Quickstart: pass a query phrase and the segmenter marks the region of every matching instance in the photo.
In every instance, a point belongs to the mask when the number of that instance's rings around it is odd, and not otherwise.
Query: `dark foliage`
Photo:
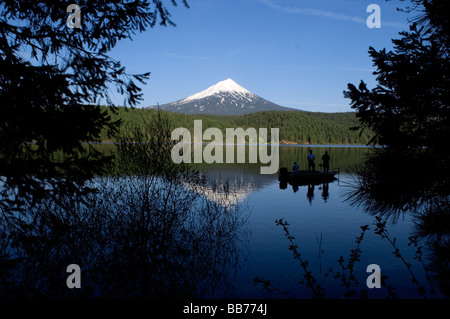
[[[358,87],[350,83],[344,95],[352,100],[352,107],[356,109],[361,128],[367,127],[373,129],[374,135],[372,142],[385,145],[369,156],[363,167],[358,170],[355,186],[348,199],[353,203],[364,207],[366,211],[376,216],[378,222],[376,232],[383,237],[386,237],[395,249],[394,254],[402,260],[411,272],[410,265],[400,256],[394,240],[389,239],[381,217],[396,220],[406,213],[412,214],[416,224],[416,235],[410,237],[411,244],[418,249],[415,258],[425,266],[428,276],[428,270],[438,279],[440,290],[447,295],[449,284],[448,254],[449,244],[449,225],[448,221],[450,188],[448,177],[450,173],[450,154],[447,147],[450,127],[450,59],[449,24],[450,2],[445,0],[411,0],[411,5],[401,10],[412,14],[410,31],[400,33],[401,38],[394,40],[395,50],[388,52],[384,49],[377,51],[371,47],[369,53],[377,69],[374,73],[377,77],[378,85],[370,91],[363,81]],[[425,265],[418,239],[425,239],[430,247],[431,256],[429,265]],[[421,295],[425,295],[425,287],[419,284],[413,275],[412,280],[417,286],[417,290]],[[436,290],[432,286],[429,291],[434,294]]]
[[[126,106],[134,106],[139,102],[141,95],[137,82],[143,82],[149,77],[149,73],[135,75],[127,74],[121,63],[108,56],[108,52],[121,40],[154,26],[158,21],[161,26],[174,25],[163,1],[78,1],[81,11],[81,28],[70,28],[66,26],[68,3],[63,1],[7,1],[0,3],[0,175],[7,184],[19,188],[22,193],[29,194],[48,189],[48,182],[55,184],[55,178],[65,177],[60,183],[77,191],[82,180],[100,172],[108,160],[91,147],[82,147],[82,142],[98,141],[102,132],[112,137],[117,131],[119,122],[112,120],[110,113],[98,106],[89,105],[104,100],[112,107],[109,90],[115,87],[118,93],[122,95]],[[55,152],[64,152],[64,160],[55,160]],[[43,178],[50,178],[46,185],[42,184]],[[75,184],[68,180],[72,177],[76,179]],[[171,0],[172,5],[177,5],[176,0]]]
[[[400,32],[401,38],[393,40],[395,46],[394,51],[376,50],[370,46],[369,53],[375,65],[378,84],[374,89],[369,90],[363,81],[357,86],[350,84],[344,95],[351,100],[352,107],[357,110],[357,116],[360,121],[360,127],[369,127],[375,132],[372,142],[396,148],[409,148],[426,147],[439,156],[445,156],[448,160],[448,152],[444,147],[450,136],[449,129],[450,125],[450,48],[448,40],[448,13],[450,9],[450,3],[446,1],[423,1],[413,1],[413,4],[422,6],[422,14],[415,18],[416,22],[411,25],[409,32]]]

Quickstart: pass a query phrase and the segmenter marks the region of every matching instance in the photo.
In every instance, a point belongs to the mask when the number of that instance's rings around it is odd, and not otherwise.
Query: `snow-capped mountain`
[[[290,108],[280,106],[264,99],[252,93],[229,78],[216,84],[211,86],[205,90],[182,99],[171,103],[165,104],[159,106],[161,110],[169,111],[188,114],[204,114],[227,115],[237,115],[270,110],[294,110]],[[157,106],[150,106],[150,108],[157,108]]]

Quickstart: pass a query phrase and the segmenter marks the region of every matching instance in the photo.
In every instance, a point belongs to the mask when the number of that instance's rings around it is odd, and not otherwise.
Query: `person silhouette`
[[[299,170],[299,164],[296,162],[294,162],[293,169],[294,172],[298,172]]]
[[[313,150],[308,151],[310,152],[307,157],[308,163],[308,170],[310,171],[312,171],[310,170],[315,171],[315,157],[312,151]]]
[[[323,172],[329,172],[329,165],[330,157],[327,151],[324,152],[326,153],[322,156],[323,166],[322,164],[323,168]]]

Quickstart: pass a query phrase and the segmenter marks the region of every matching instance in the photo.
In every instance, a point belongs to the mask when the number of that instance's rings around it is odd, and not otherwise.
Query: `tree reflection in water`
[[[130,177],[101,177],[96,182],[96,192],[85,196],[82,200],[78,197],[62,194],[52,198],[46,198],[16,218],[2,218],[1,228],[1,268],[0,293],[2,297],[99,297],[117,298],[152,297],[195,297],[229,294],[228,277],[238,264],[239,242],[245,234],[245,210],[236,204],[232,206],[212,201],[203,196],[200,191],[192,192],[176,182],[164,180],[154,176],[145,175]],[[82,289],[67,289],[65,268],[72,263],[79,264],[82,272]]]
[[[354,274],[355,264],[359,262],[363,250],[360,246],[367,231],[372,230],[390,245],[394,254],[405,267],[406,272],[411,278],[417,296],[425,298],[450,298],[450,201],[448,164],[443,164],[441,156],[435,157],[426,149],[405,149],[399,152],[390,148],[375,148],[367,157],[366,161],[355,170],[353,181],[349,186],[346,201],[361,208],[366,212],[374,216],[374,225],[361,225],[362,232],[355,242],[356,246],[351,248],[348,258],[340,257],[338,261],[338,269],[331,267],[328,272],[316,274],[312,271],[311,263],[303,257],[302,247],[298,245],[289,229],[289,222],[282,218],[275,221],[276,225],[282,227],[294,259],[298,261],[303,274],[300,285],[311,291],[311,298],[339,297],[337,290],[328,291],[325,285],[325,280],[337,279],[344,288],[342,298],[369,298],[368,290],[363,284],[362,289],[358,280]],[[414,231],[407,240],[415,253],[411,260],[405,256],[386,225],[386,221],[396,222],[403,214],[412,214],[414,222]],[[289,293],[272,285],[271,280],[259,277],[254,278],[255,285],[259,285],[271,296],[289,297]],[[396,287],[391,284],[388,276],[382,275],[380,284],[385,288],[386,298],[398,298]],[[417,275],[413,263],[424,269],[424,273]],[[279,188],[285,190],[288,186],[287,181],[280,181]],[[292,184],[295,193],[298,185]],[[322,252],[319,244],[319,257]],[[323,186],[325,195],[328,190]],[[309,184],[308,191],[313,188]]]
[[[125,165],[128,171],[120,168],[121,174],[111,174],[90,180],[85,185],[93,190],[82,194],[66,192],[62,189],[46,192],[36,200],[22,200],[19,192],[8,192],[9,199],[4,196],[0,210],[0,297],[5,298],[27,297],[32,298],[140,298],[227,297],[231,292],[230,277],[239,265],[240,241],[246,238],[246,209],[236,201],[225,201],[227,196],[232,197],[233,193],[222,194],[212,201],[210,192],[205,196],[205,180],[200,172],[173,164],[167,157],[169,146],[162,143],[127,143],[119,145],[117,166]],[[78,264],[81,269],[81,289],[69,289],[66,285],[66,280],[70,274],[65,271],[69,264]],[[227,187],[218,185],[215,189],[226,193]],[[148,134],[155,132],[149,127]]]
[[[422,262],[423,251],[418,242],[423,242],[430,255],[424,262],[425,270],[431,275],[430,279],[438,282],[440,292],[445,296],[450,297],[450,187],[448,163],[442,163],[442,156],[435,157],[429,150],[405,149],[400,152],[391,148],[380,148],[375,150],[355,176],[354,184],[347,200],[353,204],[360,206],[367,212],[377,217],[379,221],[391,219],[395,223],[402,214],[412,214],[415,223],[414,232],[410,238],[410,244],[417,248],[416,259]]]

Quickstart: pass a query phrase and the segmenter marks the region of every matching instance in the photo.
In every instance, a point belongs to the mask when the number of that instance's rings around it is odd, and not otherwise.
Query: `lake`
[[[2,207],[4,221],[1,225],[4,236],[0,236],[1,260],[12,266],[2,273],[4,280],[0,282],[0,294],[5,297],[24,296],[31,297],[42,296],[58,298],[99,297],[116,298],[165,297],[188,298],[293,298],[308,299],[318,292],[325,298],[358,298],[362,295],[371,298],[387,298],[394,294],[400,298],[423,298],[417,290],[422,288],[426,297],[435,297],[430,292],[434,287],[438,298],[443,296],[438,288],[445,287],[445,261],[433,241],[421,240],[419,249],[410,243],[409,237],[416,234],[419,223],[416,215],[408,211],[380,220],[365,210],[364,205],[356,206],[347,200],[355,184],[356,170],[372,150],[366,147],[332,146],[313,146],[312,149],[318,160],[325,151],[331,155],[330,169],[338,172],[336,181],[314,185],[281,185],[277,174],[260,175],[260,164],[201,164],[197,168],[205,172],[206,183],[189,179],[181,184],[168,175],[163,177],[141,174],[96,177],[91,184],[100,190],[80,198],[71,193],[58,193],[26,211],[7,211],[7,200]],[[280,167],[291,169],[294,162],[299,162],[301,171],[306,169],[306,158],[310,146],[280,146]],[[66,267],[70,264],[78,264],[82,272],[82,289],[66,289]],[[144,160],[134,148],[124,162],[127,166],[134,160],[139,166],[154,165],[154,157]],[[380,288],[368,288],[367,278],[371,286],[376,281],[368,265],[377,265],[383,282]],[[100,151],[112,155],[114,145],[104,144],[97,146]],[[320,169],[320,161],[316,160],[316,169]],[[385,229],[380,227],[385,220]]]
[[[259,175],[257,166],[244,165],[229,167],[225,165],[211,169],[211,178],[231,181],[240,196],[239,198],[249,209],[248,227],[250,232],[244,243],[239,265],[232,280],[233,289],[227,292],[234,298],[267,298],[271,296],[277,298],[311,298],[312,291],[299,283],[303,278],[304,272],[300,263],[289,248],[290,244],[282,227],[274,221],[282,219],[289,223],[288,229],[298,247],[302,259],[308,262],[308,268],[319,283],[323,283],[327,297],[343,298],[347,289],[340,279],[333,279],[337,272],[343,272],[338,260],[342,256],[347,266],[351,250],[357,247],[355,240],[361,233],[361,226],[370,225],[360,245],[361,253],[359,260],[354,265],[354,275],[359,284],[352,286],[359,296],[361,290],[367,290],[369,298],[385,298],[389,295],[385,287],[367,289],[366,280],[371,273],[365,271],[369,264],[379,264],[382,276],[387,276],[386,283],[393,286],[399,298],[420,298],[410,273],[402,260],[393,253],[394,248],[387,239],[375,233],[376,218],[365,212],[363,208],[351,205],[347,200],[355,177],[352,173],[357,166],[362,164],[364,157],[371,149],[363,147],[349,147],[311,146],[318,159],[327,150],[331,156],[330,169],[339,169],[338,180],[331,183],[311,186],[290,186],[281,190],[277,175]],[[412,263],[411,270],[420,283],[429,290],[423,266],[414,259],[416,249],[409,244],[408,238],[415,232],[415,219],[406,212],[395,218],[388,219],[386,227],[405,261]],[[290,171],[294,161],[299,162],[301,169],[306,169],[306,158],[309,147],[303,146],[281,146],[280,151],[280,167],[287,167]],[[276,291],[271,295],[260,285],[255,285],[253,280],[258,277],[270,281]]]

